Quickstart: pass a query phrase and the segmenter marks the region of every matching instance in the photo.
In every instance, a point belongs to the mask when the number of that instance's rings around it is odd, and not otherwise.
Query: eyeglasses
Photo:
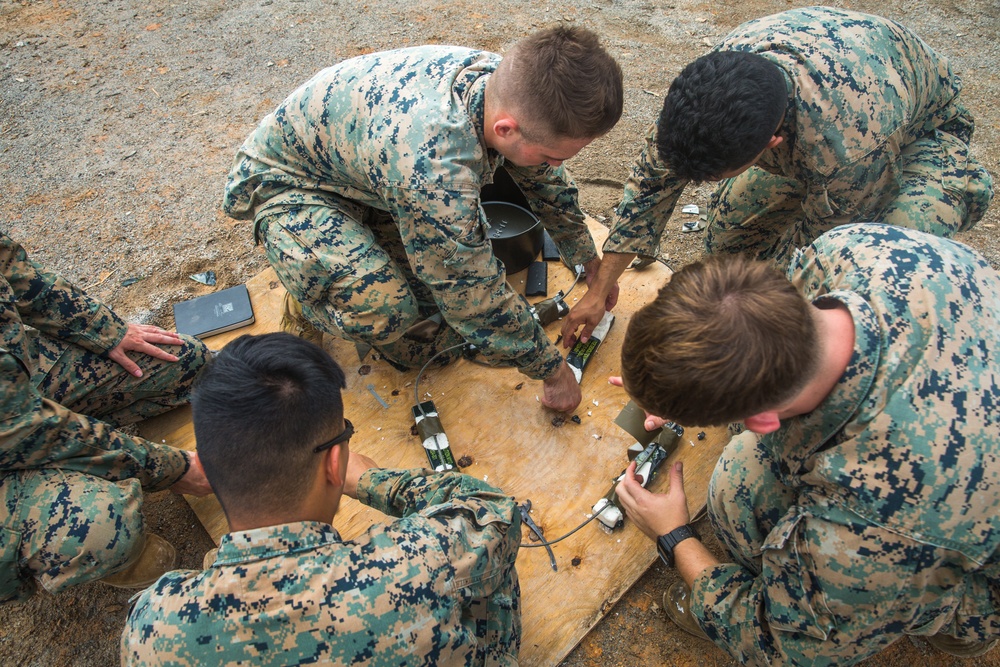
[[[319,445],[314,448],[314,454],[331,448],[337,445],[347,441],[354,435],[354,427],[350,420],[344,418],[345,427],[344,431],[330,440],[324,443]]]

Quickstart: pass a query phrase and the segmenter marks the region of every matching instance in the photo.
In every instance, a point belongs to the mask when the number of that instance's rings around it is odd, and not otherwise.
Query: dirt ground
[[[219,212],[222,187],[239,143],[284,96],[322,67],[362,53],[424,43],[448,43],[500,51],[534,29],[564,20],[597,30],[626,73],[626,109],[620,125],[568,163],[580,186],[583,209],[601,221],[609,220],[630,165],[674,75],[740,22],[798,5],[780,0],[745,0],[732,6],[688,0],[584,0],[474,3],[461,0],[370,0],[187,0],[170,3],[116,0],[0,0],[0,170],[5,184],[0,202],[0,227],[24,245],[33,258],[84,287],[133,321],[172,326],[172,302],[246,281],[267,264],[252,244],[250,223],[229,220]],[[963,97],[977,118],[974,150],[1000,182],[1000,41],[1000,7],[995,0],[889,0],[842,3],[846,7],[886,15],[912,27],[937,50],[949,56],[965,84]],[[127,612],[129,593],[94,584],[0,608],[0,665],[106,665],[117,663],[118,639]],[[733,662],[712,644],[689,637],[668,622],[659,606],[662,591],[677,575],[656,564],[564,662],[565,666],[659,664],[728,666]],[[183,500],[165,492],[148,498],[146,514],[150,528],[179,546],[183,567],[196,567],[213,543]],[[903,639],[864,664],[873,667],[958,664],[919,640]],[[701,235],[679,233],[683,216],[678,212],[661,244],[661,259],[675,269],[701,254]],[[974,231],[960,236],[1000,268],[996,205]],[[211,268],[219,278],[215,289],[195,283],[188,276]],[[689,188],[681,202],[705,205],[709,188]],[[999,650],[969,664],[1000,665]]]

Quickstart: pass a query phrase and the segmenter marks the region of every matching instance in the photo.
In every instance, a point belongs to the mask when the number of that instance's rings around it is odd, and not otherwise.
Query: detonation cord
[[[548,541],[541,541],[530,544],[521,543],[521,548],[532,548],[543,547],[555,544],[569,537],[581,529],[596,518],[602,512],[608,508],[614,506],[613,503],[608,502],[600,511],[596,512],[576,527],[561,537]]]
[[[420,379],[425,370],[430,366],[430,364],[440,356],[455,349],[469,345],[465,341],[451,346],[444,349],[435,354],[422,366],[417,375],[414,382],[414,388],[415,404],[425,418],[426,414],[423,410],[419,392],[419,385]]]
[[[438,357],[451,351],[468,345],[474,349],[468,342],[462,342],[446,348],[436,353],[421,367],[414,381],[414,392],[415,404],[422,415],[426,416],[421,405],[419,390],[419,382],[424,372]],[[521,545],[522,548],[535,548],[548,546],[566,539],[584,527],[596,518],[605,510],[615,505],[609,501],[603,508],[593,514],[579,525],[564,535],[553,540]],[[584,273],[582,265],[578,265],[575,271],[575,279],[563,297],[565,299],[576,286]],[[488,364],[470,359],[470,360],[483,366]]]

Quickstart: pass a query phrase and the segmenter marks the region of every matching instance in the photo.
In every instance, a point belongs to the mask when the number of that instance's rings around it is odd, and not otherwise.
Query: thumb
[[[683,492],[683,483],[684,479],[683,470],[683,465],[681,461],[677,461],[671,468],[669,478],[671,489],[679,489]]]

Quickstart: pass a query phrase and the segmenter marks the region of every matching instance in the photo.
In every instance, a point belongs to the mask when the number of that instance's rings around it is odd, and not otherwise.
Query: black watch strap
[[[674,529],[668,533],[657,538],[657,547],[658,553],[662,561],[669,567],[674,567],[674,556],[673,551],[677,544],[686,539],[691,538],[700,539],[694,528],[689,525],[685,524]]]

